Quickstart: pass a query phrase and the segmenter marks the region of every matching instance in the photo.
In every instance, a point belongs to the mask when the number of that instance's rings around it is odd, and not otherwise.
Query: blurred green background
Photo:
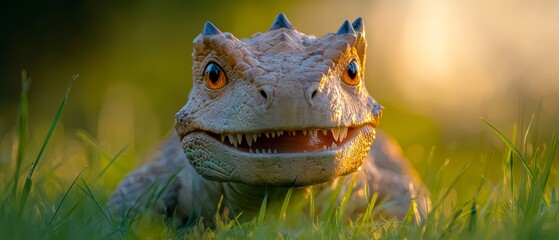
[[[449,172],[458,169],[467,161],[475,162],[465,177],[477,182],[492,145],[502,149],[501,144],[478,118],[485,118],[509,134],[515,121],[526,128],[532,114],[537,114],[534,123],[540,134],[535,136],[534,143],[551,137],[551,131],[557,130],[559,118],[559,1],[486,1],[478,0],[458,2],[439,0],[320,1],[316,0],[296,1],[154,1],[140,0],[133,1],[58,1],[54,2],[20,1],[5,4],[0,11],[1,40],[0,61],[0,137],[0,167],[9,165],[14,155],[12,141],[21,84],[21,72],[24,68],[31,79],[30,98],[31,143],[40,143],[72,75],[79,74],[55,137],[59,147],[47,151],[73,161],[65,171],[77,172],[88,163],[73,141],[76,135],[87,134],[109,152],[114,153],[124,146],[128,148],[111,185],[152,150],[155,144],[172,130],[174,114],[186,101],[191,83],[191,55],[192,41],[200,32],[205,21],[210,20],[219,28],[241,38],[267,30],[278,13],[284,12],[298,31],[319,36],[336,31],[345,19],[352,20],[360,16],[364,18],[369,46],[366,79],[369,92],[386,107],[380,127],[400,142],[405,153],[422,175],[429,174],[428,153],[435,147],[434,167],[449,159]],[[464,186],[465,194],[476,190]]]

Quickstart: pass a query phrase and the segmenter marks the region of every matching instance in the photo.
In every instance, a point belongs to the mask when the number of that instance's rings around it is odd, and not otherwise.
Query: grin
[[[375,130],[371,123],[353,127],[319,128],[310,128],[289,131],[283,130],[242,133],[235,133],[219,134],[199,130],[188,133],[182,137],[182,142],[187,158],[198,173],[209,179],[219,181],[240,182],[252,185],[287,186],[306,186],[328,181],[338,176],[345,175],[355,171],[361,165],[368,154],[375,135]]]
[[[248,133],[241,133],[219,134],[208,132],[205,133],[217,140],[221,141],[222,144],[239,151],[257,154],[271,154],[294,153],[309,153],[336,149],[346,143],[359,131],[360,127],[337,127],[335,128],[313,128],[291,131],[271,131]]]

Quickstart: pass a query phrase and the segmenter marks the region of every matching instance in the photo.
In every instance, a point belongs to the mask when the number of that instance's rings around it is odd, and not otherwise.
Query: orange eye
[[[206,85],[209,89],[216,90],[221,88],[228,84],[228,80],[224,72],[222,69],[218,64],[211,62],[206,67],[204,74],[205,81]]]
[[[349,64],[346,70],[343,74],[342,78],[343,82],[344,82],[349,85],[355,85],[359,84],[361,79],[360,74],[359,67],[358,63],[354,60],[349,63]]]

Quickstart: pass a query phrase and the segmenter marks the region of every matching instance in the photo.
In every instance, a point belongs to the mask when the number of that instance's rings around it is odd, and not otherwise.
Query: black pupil
[[[354,61],[352,61],[349,65],[347,69],[348,75],[351,79],[355,79],[355,78],[357,75],[358,67],[356,62]]]
[[[216,64],[212,63],[208,65],[208,66],[206,69],[206,73],[209,77],[209,80],[214,84],[218,82],[220,75],[221,70],[220,69]]]

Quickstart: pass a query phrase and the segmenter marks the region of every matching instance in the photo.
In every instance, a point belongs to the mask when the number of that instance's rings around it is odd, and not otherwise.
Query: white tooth
[[[326,137],[327,133],[327,129],[321,129],[321,130],[324,136],[325,135]]]
[[[344,140],[345,139],[347,135],[348,129],[347,127],[342,127],[340,130],[340,142]]]
[[[252,145],[253,137],[253,135],[251,134],[246,134],[246,140],[249,147]]]
[[[258,149],[255,150],[256,153],[260,153]]]
[[[225,139],[225,135],[221,135],[221,140],[223,143]]]
[[[248,152],[253,153],[253,150],[251,149],[248,150],[250,151]]]
[[[323,146],[323,150],[327,150],[328,149],[324,144]]]
[[[340,130],[337,128],[332,128],[331,131],[333,135],[334,140],[337,141],[338,141],[340,133]]]
[[[307,130],[305,129],[303,130],[301,131],[303,131],[303,135],[306,136],[307,134]]]
[[[271,132],[271,133],[272,138],[276,138],[275,137],[276,132]]]
[[[232,142],[232,144],[233,144],[236,149],[238,144],[236,139],[234,135],[230,134],[229,137],[230,142]]]
[[[268,149],[268,153],[272,154],[270,153],[272,153],[271,149]]]
[[[243,135],[244,134],[237,134],[237,138],[239,146],[242,142],[243,136]]]
[[[260,137],[260,133],[258,134],[253,134],[252,137],[254,142],[256,142],[258,137]]]
[[[274,153],[277,153],[277,149],[274,149]]]
[[[312,129],[311,128],[310,133],[313,138],[316,138],[318,134],[318,133],[317,129]]]
[[[343,127],[339,127],[337,128],[339,132],[338,141],[339,141],[341,142],[343,138],[342,139],[343,135]]]
[[[334,143],[336,142],[332,142],[331,148],[335,148],[338,146]]]
[[[269,137],[269,133],[267,132],[265,132],[265,135],[268,139]]]
[[[278,131],[277,135],[280,136],[284,134],[284,131]]]

